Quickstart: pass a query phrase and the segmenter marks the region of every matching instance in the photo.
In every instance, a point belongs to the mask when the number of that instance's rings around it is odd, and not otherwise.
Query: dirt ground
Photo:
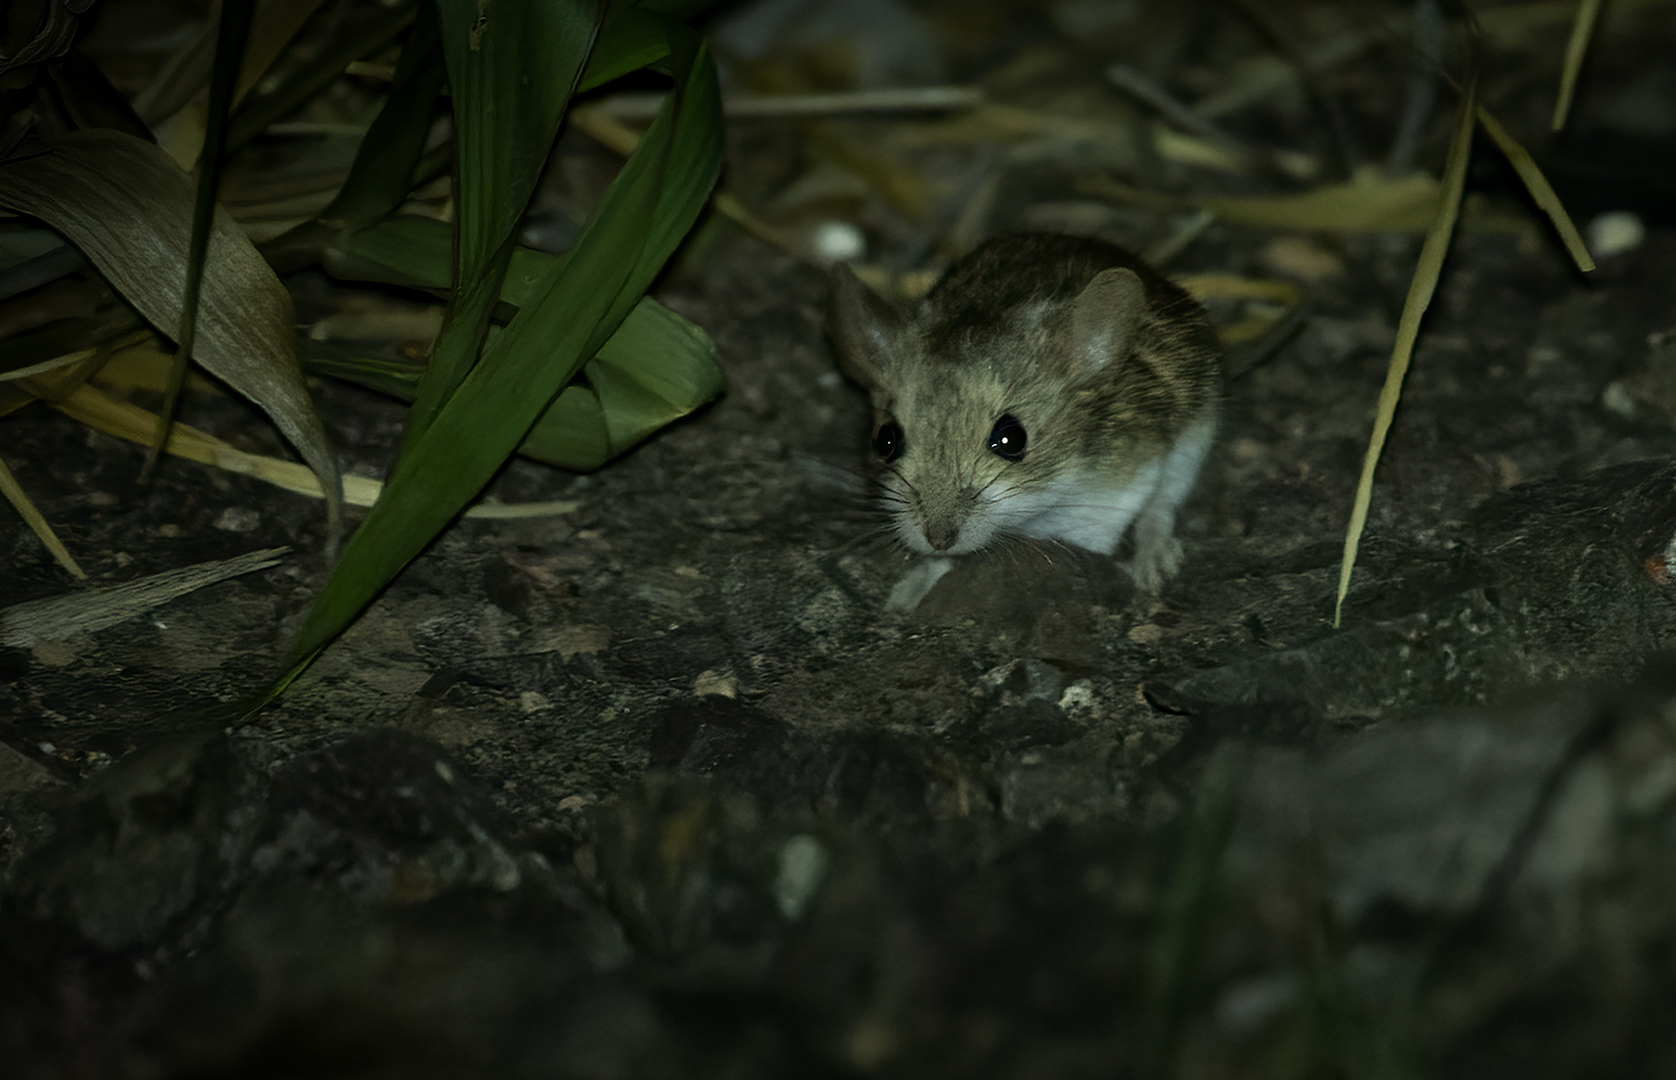
[[[281,545],[282,560],[93,632],[7,637],[0,659],[0,1072],[8,1076],[816,1076],[1676,1076],[1668,1017],[1676,996],[1676,665],[1676,441],[1676,240],[1667,197],[1636,169],[1676,147],[1676,83],[1645,64],[1676,40],[1676,8],[1652,5],[1634,33],[1603,37],[1573,132],[1544,158],[1580,222],[1612,209],[1637,213],[1645,237],[1580,275],[1486,146],[1468,184],[1480,209],[1454,243],[1382,462],[1342,627],[1331,626],[1344,527],[1420,236],[1209,225],[1167,271],[1276,277],[1306,264],[1310,314],[1296,335],[1228,387],[1221,436],[1181,522],[1187,563],[1159,598],[1140,597],[1110,559],[1013,550],[968,558],[909,615],[884,606],[906,564],[866,500],[868,406],[838,375],[822,332],[822,271],[717,219],[658,295],[715,337],[730,386],[726,397],[592,476],[514,462],[492,488],[503,502],[563,501],[566,511],[539,519],[459,521],[277,702],[231,728],[229,710],[261,687],[326,570],[319,505],[242,477],[178,462],[137,490],[142,451],[35,407],[0,428],[6,461],[100,584]],[[1155,213],[1067,198],[1067,174],[1010,159],[983,232],[1092,221],[1098,234],[1143,249],[1169,227]],[[380,472],[399,437],[400,408],[354,388],[322,382],[319,401],[350,471]],[[0,520],[6,604],[67,591],[31,534]],[[201,396],[187,419],[255,450],[280,447],[236,400]],[[748,191],[780,133],[744,124],[733,133],[737,181]],[[873,212],[878,261],[908,269],[917,234]],[[1340,87],[1369,147],[1387,133],[1358,111],[1368,90],[1346,74]],[[1538,80],[1518,70],[1502,106],[1532,113]],[[1286,142],[1308,102],[1245,133]],[[1420,158],[1435,173],[1450,117],[1444,102]],[[292,281],[304,317],[331,284]],[[848,120],[862,141],[891,121]]]

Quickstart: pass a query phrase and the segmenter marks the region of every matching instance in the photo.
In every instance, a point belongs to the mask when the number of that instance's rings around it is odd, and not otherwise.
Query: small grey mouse
[[[1060,235],[1022,234],[988,240],[953,266],[909,316],[868,289],[845,264],[835,268],[828,326],[842,371],[869,392],[876,417],[871,447],[883,466],[883,500],[901,542],[926,558],[892,592],[891,607],[912,608],[959,557],[1014,536],[1057,542],[1112,555],[1133,530],[1131,573],[1140,589],[1155,593],[1180,565],[1181,547],[1174,534],[1177,509],[1188,495],[1214,437],[1222,382],[1219,341],[1201,305],[1133,254],[1111,243]]]

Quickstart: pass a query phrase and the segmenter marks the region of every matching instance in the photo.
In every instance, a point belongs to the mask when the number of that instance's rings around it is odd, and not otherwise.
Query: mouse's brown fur
[[[953,267],[909,317],[868,291],[845,267],[837,270],[829,325],[843,370],[870,391],[879,425],[900,425],[902,440],[886,477],[887,495],[903,542],[926,555],[961,555],[1012,533],[1111,552],[1134,523],[1139,577],[1152,586],[1173,570],[1180,553],[1173,539],[1174,511],[1192,482],[1214,426],[1221,381],[1216,335],[1199,304],[1131,253],[1100,241],[1034,233],[989,240]],[[1007,460],[988,446],[1004,417],[1016,420],[1029,436],[1022,456]]]

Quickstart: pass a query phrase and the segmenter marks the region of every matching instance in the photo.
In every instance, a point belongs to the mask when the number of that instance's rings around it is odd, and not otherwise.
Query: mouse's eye
[[[1027,436],[1023,424],[1011,414],[1005,414],[995,423],[987,442],[988,449],[1007,461],[1019,461],[1023,456],[1026,448]]]
[[[901,456],[903,445],[903,433],[900,425],[893,421],[886,421],[875,431],[872,441],[872,448],[875,454],[886,463],[892,462]]]

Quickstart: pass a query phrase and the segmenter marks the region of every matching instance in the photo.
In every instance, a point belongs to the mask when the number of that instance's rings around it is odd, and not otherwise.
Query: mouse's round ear
[[[904,325],[903,316],[890,304],[867,287],[847,264],[834,265],[831,278],[831,296],[828,309],[827,330],[834,344],[840,368],[844,374],[869,389],[879,386],[887,369]]]
[[[1147,305],[1145,286],[1137,274],[1127,267],[1113,267],[1096,274],[1072,305],[1070,328],[1070,349],[1075,362],[1086,372],[1091,373],[1123,359],[1130,350]]]

